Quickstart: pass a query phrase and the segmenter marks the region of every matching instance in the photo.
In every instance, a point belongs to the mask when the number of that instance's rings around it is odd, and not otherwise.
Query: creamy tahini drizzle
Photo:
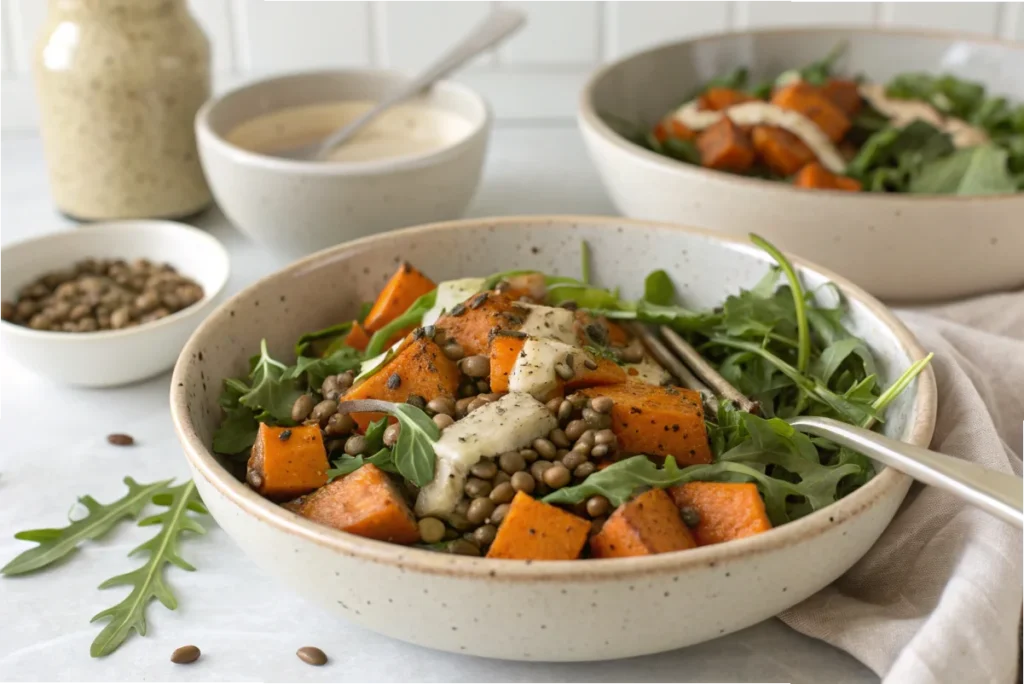
[[[741,103],[720,111],[701,110],[696,100],[685,104],[673,113],[673,117],[692,130],[698,131],[708,128],[727,116],[737,125],[744,126],[763,124],[777,126],[786,130],[798,137],[813,151],[822,165],[834,173],[843,173],[846,165],[841,154],[831,141],[812,120],[795,111],[785,109],[769,103],[757,101]]]
[[[954,145],[959,148],[982,145],[988,141],[988,135],[982,130],[954,117],[945,117],[931,105],[921,101],[890,98],[886,94],[884,85],[878,84],[862,84],[859,88],[860,95],[876,110],[890,119],[890,124],[900,129],[916,120],[924,121],[949,134]]]

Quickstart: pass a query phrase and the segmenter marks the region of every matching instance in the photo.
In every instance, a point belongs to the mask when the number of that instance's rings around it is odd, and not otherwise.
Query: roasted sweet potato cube
[[[755,100],[751,95],[734,89],[719,87],[713,87],[706,90],[698,99],[698,109],[705,110],[720,111],[736,105]]]
[[[402,314],[421,296],[436,288],[435,284],[407,262],[403,262],[381,291],[362,324],[368,332],[373,333]]]
[[[699,393],[685,388],[657,386],[635,381],[620,384],[579,390],[581,394],[589,397],[606,396],[613,400],[611,429],[618,436],[620,452],[626,454],[645,454],[657,457],[673,456],[679,465],[711,463],[711,453],[704,421],[703,405]]]
[[[720,121],[707,128],[697,137],[696,144],[701,155],[701,165],[710,168],[741,173],[750,169],[754,162],[755,154],[748,135],[739,128],[727,117],[723,117]]]
[[[487,355],[492,337],[499,330],[517,330],[523,323],[528,314],[527,309],[517,304],[514,297],[491,292],[477,303],[476,297],[471,299],[473,306],[466,305],[457,315],[450,313],[440,317],[435,324],[435,329],[444,333],[446,339],[458,342],[462,347],[466,355]]]
[[[568,391],[581,388],[609,385],[625,382],[627,378],[625,371],[615,362],[603,357],[592,357],[594,368],[587,367],[581,355],[577,353],[574,365],[575,374],[568,381],[556,377],[557,388],[551,396],[563,395]],[[529,338],[500,335],[494,337],[490,350],[490,384],[492,392],[509,392],[509,379],[517,360],[526,355],[525,347]],[[538,368],[536,372],[554,374],[554,368]]]
[[[812,162],[801,169],[794,178],[794,184],[798,187],[814,189],[830,189],[856,192],[862,189],[859,181],[845,176],[834,174],[817,162]]]
[[[812,121],[834,142],[841,140],[850,127],[851,122],[841,108],[814,86],[801,81],[779,88],[774,92],[771,102],[781,108],[798,112]]]
[[[327,483],[328,459],[319,426],[275,427],[261,423],[247,466],[247,481],[252,488],[263,496],[275,500],[287,500],[310,492]]]
[[[853,119],[859,112],[863,104],[857,82],[851,80],[831,79],[821,86],[821,92],[841,109],[848,118]]]
[[[754,126],[752,136],[752,142],[758,156],[766,166],[776,173],[783,176],[790,176],[796,173],[803,167],[816,159],[814,152],[797,136],[782,128],[773,126]]]
[[[486,557],[525,560],[572,560],[578,557],[587,539],[591,523],[559,508],[534,499],[524,492],[517,492],[488,552]]]
[[[696,543],[681,518],[679,510],[669,495],[663,489],[653,489],[620,506],[607,520],[599,533],[590,539],[591,554],[597,558],[608,558],[651,555],[694,548]]]
[[[370,336],[364,327],[357,321],[353,321],[351,329],[345,336],[344,343],[350,347],[360,350],[365,350],[370,340]]]
[[[448,358],[434,341],[425,337],[417,339],[413,335],[407,345],[399,351],[397,355],[373,375],[353,387],[343,395],[342,400],[375,399],[398,403],[406,402],[412,395],[418,395],[428,401],[440,397],[454,397],[457,391],[461,374],[455,362]],[[352,417],[364,431],[369,423],[383,416],[378,413],[351,413]]]
[[[698,521],[695,527],[691,530],[698,545],[714,544],[750,536],[769,530],[772,526],[766,513],[765,505],[754,483],[692,482],[670,488],[669,493],[680,510],[690,508]]]
[[[367,464],[350,474],[327,484],[305,499],[296,512],[302,516],[333,528],[368,538],[402,544],[410,544],[419,541],[420,537],[417,523],[401,493],[385,473],[372,464]]]

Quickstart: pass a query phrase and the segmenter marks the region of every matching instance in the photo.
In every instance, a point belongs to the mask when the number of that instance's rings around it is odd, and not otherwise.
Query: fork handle
[[[985,511],[1020,528],[1024,527],[1024,482],[1022,478],[982,467],[978,465],[920,447],[895,440],[875,432],[828,418],[816,417],[799,417],[786,421],[796,429],[828,439],[837,444],[854,450],[908,475],[921,482],[946,490]]]

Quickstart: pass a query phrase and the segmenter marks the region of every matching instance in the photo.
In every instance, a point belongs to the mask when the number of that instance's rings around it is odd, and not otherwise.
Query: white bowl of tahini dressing
[[[203,167],[216,201],[233,224],[246,235],[287,257],[299,256],[352,239],[410,225],[460,216],[473,196],[480,177],[491,120],[490,110],[479,95],[462,85],[442,80],[418,97],[391,108],[322,161],[297,161],[275,156],[275,152],[319,140],[371,108],[375,102],[402,86],[408,78],[395,72],[364,70],[337,70],[276,77],[239,88],[205,104],[196,117],[196,133]]]

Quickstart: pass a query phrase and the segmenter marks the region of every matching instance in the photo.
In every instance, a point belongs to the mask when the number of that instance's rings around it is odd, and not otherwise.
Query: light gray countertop
[[[86,544],[72,559],[36,576],[0,580],[0,672],[5,680],[103,680],[476,681],[770,681],[854,683],[878,681],[873,674],[848,655],[771,620],[735,634],[691,648],[644,658],[600,663],[556,664],[495,661],[431,651],[391,640],[342,621],[297,598],[259,571],[209,518],[209,534],[183,543],[183,555],[199,569],[190,574],[173,567],[166,572],[180,603],[174,613],[155,603],[148,609],[149,635],[130,638],[115,654],[99,661],[88,656],[89,646],[101,627],[88,624],[91,616],[122,599],[126,589],[95,590],[102,581],[142,563],[125,555],[153,533],[124,524],[102,541]],[[139,384],[112,390],[84,390],[50,384],[9,360],[0,347],[0,423],[4,437],[0,457],[0,565],[29,545],[11,538],[16,530],[63,525],[66,513],[77,496],[91,494],[102,502],[121,497],[125,474],[143,483],[188,473],[167,412],[169,374]],[[482,185],[470,209],[469,216],[558,213],[615,214],[573,127],[496,128]],[[73,226],[56,213],[50,197],[38,138],[4,136],[1,149],[0,242],[6,243]],[[214,209],[195,221],[224,243],[231,254],[233,272],[228,288],[230,294],[282,265],[236,231]],[[319,645],[332,659],[327,667],[313,670],[293,654],[302,645]],[[170,651],[190,642],[203,649],[203,659],[188,667],[170,664]],[[130,449],[108,446],[104,437],[113,431],[133,434],[139,443]]]

